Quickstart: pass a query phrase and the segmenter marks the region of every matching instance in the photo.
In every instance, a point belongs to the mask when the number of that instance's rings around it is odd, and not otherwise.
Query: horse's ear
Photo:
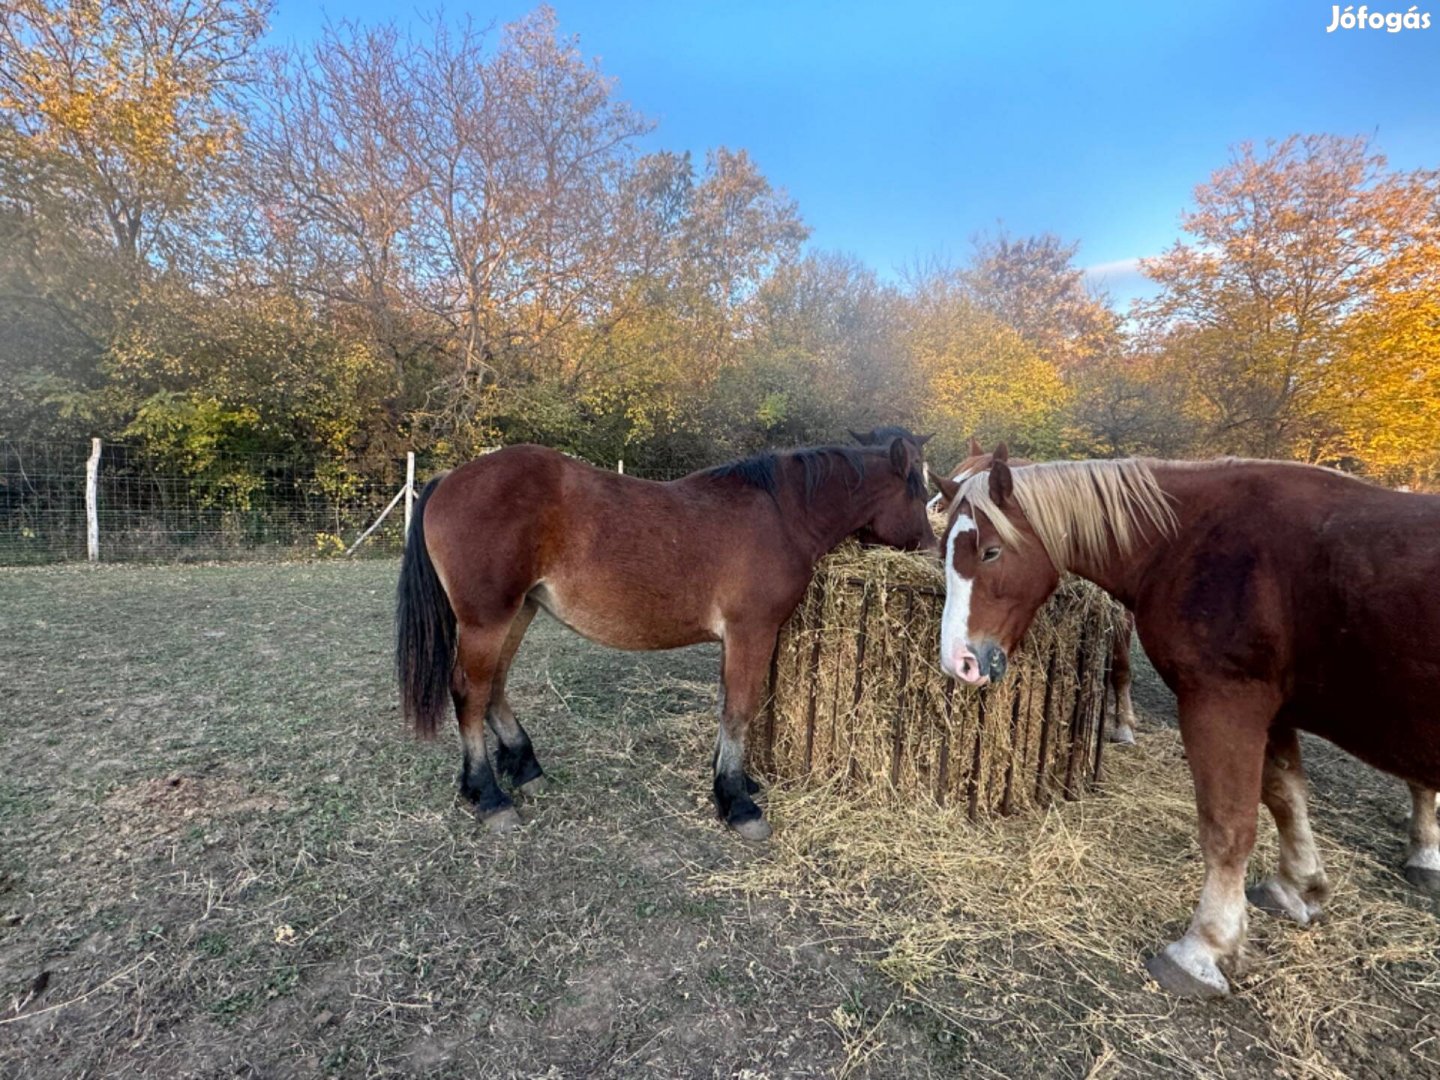
[[[855,441],[861,445],[869,446],[874,444],[873,433],[861,433],[857,432],[852,429],[849,433]]]
[[[915,437],[917,445],[922,446],[929,442],[934,437],[934,433],[931,434],[919,435]]]
[[[984,452],[983,447],[973,434],[969,440],[969,457],[975,457],[982,456]]]
[[[911,449],[906,440],[897,436],[891,442],[889,448],[889,455],[892,466],[898,475],[904,477],[908,476],[914,463]]]
[[[943,497],[947,504],[953,503],[960,490],[960,484],[942,473],[930,473],[930,480]]]
[[[1013,494],[1013,478],[1008,462],[1008,447],[1002,442],[996,448],[991,457],[989,473],[989,493],[992,500],[997,506],[1004,506]]]

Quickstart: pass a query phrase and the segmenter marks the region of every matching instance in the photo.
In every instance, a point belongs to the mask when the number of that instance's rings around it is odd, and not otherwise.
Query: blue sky
[[[767,176],[797,199],[817,247],[853,253],[888,276],[920,258],[964,258],[976,233],[1002,225],[1016,235],[1047,231],[1081,242],[1080,260],[1121,302],[1145,290],[1132,262],[1172,244],[1193,186],[1225,161],[1230,144],[1307,132],[1373,135],[1396,167],[1440,166],[1440,0],[1421,0],[1417,10],[1433,12],[1431,30],[1325,32],[1333,17],[1329,2],[1004,3],[620,2],[556,0],[560,25],[619,82],[619,93],[659,124],[650,145],[702,154],[716,144],[748,149]],[[278,0],[271,39],[305,41],[317,35],[325,10],[293,0]],[[334,17],[409,22],[420,8],[361,0],[329,9]],[[534,5],[450,0],[446,12],[503,25]]]

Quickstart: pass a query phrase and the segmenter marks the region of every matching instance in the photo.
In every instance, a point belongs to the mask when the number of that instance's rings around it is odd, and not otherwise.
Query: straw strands
[[[931,804],[964,807],[971,817],[1048,805],[1056,797],[1077,798],[1101,771],[1108,663],[1121,609],[1107,595],[1084,581],[1067,581],[1037,617],[1005,680],[980,692],[956,685],[939,671],[936,650],[944,598],[944,571],[931,558],[850,544],[820,562],[808,593],[782,631],[776,656],[773,700],[756,749],[761,769],[778,779],[840,780],[851,798],[917,797]]]

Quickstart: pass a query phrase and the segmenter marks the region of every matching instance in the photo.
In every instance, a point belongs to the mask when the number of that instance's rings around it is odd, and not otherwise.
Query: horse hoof
[[[548,777],[541,774],[522,784],[518,788],[519,792],[528,798],[531,798],[545,794],[550,791],[551,787]]]
[[[1112,743],[1122,745],[1134,745],[1136,741],[1135,734],[1133,728],[1127,727],[1119,727],[1112,730],[1107,739]]]
[[[1404,875],[1408,883],[1427,894],[1440,895],[1440,870],[1416,865],[1405,865],[1404,870]]]
[[[512,806],[508,806],[481,817],[482,822],[489,832],[499,835],[508,834],[518,829],[523,823],[518,811]]]
[[[1228,981],[1209,957],[1200,955],[1185,949],[1178,941],[1144,962],[1147,972],[1162,989],[1174,996],[1209,999],[1227,996],[1230,988]]]
[[[757,842],[769,839],[772,834],[772,829],[769,823],[762,817],[757,817],[731,824],[731,828],[744,839]]]
[[[1257,908],[1273,916],[1287,919],[1307,928],[1319,913],[1319,907],[1308,905],[1293,888],[1275,879],[1268,879],[1246,890],[1247,900]]]

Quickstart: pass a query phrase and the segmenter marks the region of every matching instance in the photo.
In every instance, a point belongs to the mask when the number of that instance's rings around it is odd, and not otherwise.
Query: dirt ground
[[[713,647],[639,656],[602,650],[541,619],[529,635],[512,681],[512,695],[556,791],[521,807],[528,826],[509,839],[489,836],[455,803],[456,742],[415,743],[399,726],[389,652],[395,563],[0,570],[0,733],[0,1074],[19,1077],[420,1076],[519,1077],[1102,1076],[1176,1074],[1218,1077],[1440,1075],[1440,914],[1399,879],[1403,787],[1325,748],[1310,747],[1319,832],[1334,857],[1338,920],[1357,894],[1381,898],[1342,980],[1310,968],[1304,1039],[1289,1033],[1273,975],[1328,930],[1252,925],[1260,965],[1228,1002],[1172,1002],[1145,980],[1139,960],[1157,928],[1145,926],[1128,963],[1059,949],[1004,910],[954,912],[983,931],[925,970],[898,970],[880,913],[905,911],[909,896],[882,875],[841,904],[811,903],[817,873],[782,844],[753,848],[723,832],[710,811],[708,766],[718,655]],[[1165,723],[1173,704],[1151,675],[1136,695],[1149,729],[1140,753],[1118,767],[1117,791],[1153,776],[1183,809],[1183,767]],[[954,832],[956,846],[1001,843],[1027,829],[1084,828],[1085,815],[1131,813],[1108,789],[1047,819]],[[1200,878],[1194,850],[1177,850],[1179,873],[1157,906],[1157,926],[1178,934]],[[1387,953],[1391,917],[1408,947]]]

